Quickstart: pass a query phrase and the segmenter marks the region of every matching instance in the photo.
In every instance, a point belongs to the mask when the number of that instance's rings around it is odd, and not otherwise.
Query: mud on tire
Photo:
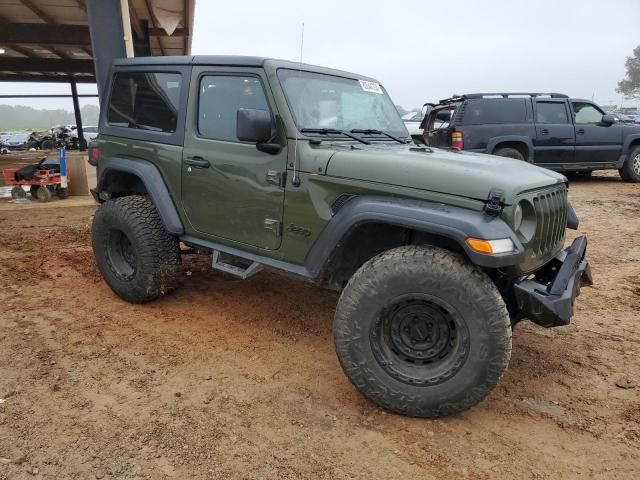
[[[434,247],[406,246],[385,252],[365,263],[353,276],[340,297],[334,321],[334,337],[337,355],[346,375],[362,394],[384,408],[401,414],[420,417],[442,417],[466,410],[484,399],[495,386],[507,367],[511,350],[511,326],[506,306],[495,286],[486,274],[466,261],[460,255]]]
[[[96,212],[92,225],[92,242],[97,265],[106,282],[117,295],[132,303],[143,303],[153,300],[174,290],[178,284],[181,262],[178,239],[167,232],[155,207],[147,196],[127,196],[110,200],[102,204]]]

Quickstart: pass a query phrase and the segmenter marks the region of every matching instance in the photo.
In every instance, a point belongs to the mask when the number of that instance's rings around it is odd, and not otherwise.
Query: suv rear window
[[[120,72],[115,74],[107,114],[107,121],[110,126],[123,127],[169,133],[176,132],[180,96],[181,74],[177,73],[145,72]]]
[[[463,123],[467,125],[488,124],[517,123],[524,123],[526,120],[526,103],[527,99],[521,98],[501,98],[497,99],[471,99],[467,100],[464,110],[464,116]]]

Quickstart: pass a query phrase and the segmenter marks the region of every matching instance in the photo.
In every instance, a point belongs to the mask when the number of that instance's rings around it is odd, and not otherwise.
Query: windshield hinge
[[[485,212],[490,215],[494,216],[498,216],[502,211],[504,204],[504,193],[500,190],[492,190],[489,195],[488,199],[485,205]]]

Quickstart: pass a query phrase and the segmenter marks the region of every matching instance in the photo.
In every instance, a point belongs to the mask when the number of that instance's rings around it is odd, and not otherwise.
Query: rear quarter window
[[[176,131],[180,104],[180,93],[182,78],[180,73],[149,72],[133,71],[115,73],[113,80],[107,115],[107,122],[109,126],[122,127],[155,132],[172,133]]]
[[[463,124],[468,125],[491,124],[522,123],[526,122],[527,114],[526,98],[506,98],[504,99],[468,99],[464,109]]]

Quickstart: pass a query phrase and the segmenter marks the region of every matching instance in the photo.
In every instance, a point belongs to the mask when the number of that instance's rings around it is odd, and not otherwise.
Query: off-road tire
[[[513,158],[518,160],[525,161],[523,154],[518,150],[514,148],[506,147],[504,148],[499,148],[494,151],[493,155],[504,157]]]
[[[622,167],[619,169],[619,173],[622,179],[626,182],[636,183],[640,183],[640,146],[635,146],[630,152]]]
[[[334,322],[334,338],[337,355],[341,365],[353,385],[365,396],[377,404],[393,412],[416,417],[443,417],[461,412],[477,404],[491,392],[506,369],[510,358],[512,330],[507,309],[496,287],[487,275],[457,254],[431,246],[404,246],[382,253],[365,263],[352,277],[343,291],[337,306]],[[430,301],[436,306],[435,314],[425,318],[435,318],[439,308],[451,309],[450,330],[455,325],[456,338],[452,343],[457,345],[449,356],[437,357],[434,365],[414,364],[399,358],[381,362],[380,345],[390,342],[389,338],[378,334],[381,322],[389,316],[388,309],[399,302]],[[407,309],[414,308],[419,304],[409,303]],[[394,356],[390,349],[386,354]],[[448,371],[437,370],[446,367]]]
[[[112,199],[102,204],[96,212],[92,225],[92,243],[97,266],[106,282],[117,295],[131,303],[145,303],[167,294],[178,286],[181,262],[178,239],[167,232],[155,207],[147,196],[128,196]]]

